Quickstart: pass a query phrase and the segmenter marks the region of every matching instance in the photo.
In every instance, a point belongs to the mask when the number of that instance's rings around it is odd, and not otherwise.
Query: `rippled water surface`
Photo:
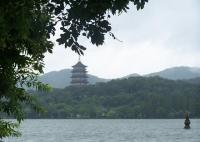
[[[74,120],[50,119],[44,120],[25,120],[22,124],[20,130],[23,135],[19,138],[14,138],[4,139],[4,142],[200,142],[200,119],[195,119],[191,120],[191,129],[187,130],[183,129],[183,120],[171,119],[118,119],[113,120],[111,119],[106,120],[98,119],[87,119],[83,120],[79,119]]]

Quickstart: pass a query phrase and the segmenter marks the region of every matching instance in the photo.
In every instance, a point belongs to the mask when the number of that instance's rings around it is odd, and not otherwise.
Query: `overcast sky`
[[[115,40],[108,36],[106,37],[105,44],[102,46],[96,47],[86,40],[82,40],[81,43],[88,48],[87,49],[84,56],[80,57],[83,63],[88,66],[87,71],[91,74],[104,78],[117,78],[134,73],[145,74],[162,70],[170,67],[179,66],[183,66],[200,67],[200,0],[149,0],[144,9],[139,11],[138,12],[133,5],[128,12],[118,16],[112,17],[111,22],[112,26],[112,30],[116,37],[122,41],[122,42]],[[56,44],[52,54],[46,54],[45,61],[45,73],[47,72],[69,68],[78,61],[78,55],[70,50]]]

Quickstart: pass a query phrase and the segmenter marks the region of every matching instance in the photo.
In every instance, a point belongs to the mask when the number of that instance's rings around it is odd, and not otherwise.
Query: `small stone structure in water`
[[[190,125],[189,114],[187,111],[185,114],[185,120],[184,124],[185,124],[184,128],[186,129],[190,129]]]

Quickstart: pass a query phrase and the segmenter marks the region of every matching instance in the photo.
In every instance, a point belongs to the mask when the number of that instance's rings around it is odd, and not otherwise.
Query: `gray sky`
[[[112,30],[116,37],[122,41],[122,42],[115,40],[108,36],[106,37],[105,44],[102,46],[97,47],[93,45],[87,40],[81,38],[80,42],[87,47],[85,55],[81,57],[82,62],[87,65],[89,74],[97,75],[97,76],[105,78],[117,78],[134,73],[145,74],[162,70],[166,68],[177,66],[191,66],[200,67],[200,0],[149,0],[144,9],[139,11],[138,12],[133,5],[128,12],[118,16],[111,17]],[[53,54],[46,54],[45,61],[45,73],[51,71],[59,70],[69,68],[78,61],[78,55],[69,49],[65,49],[63,46],[59,46],[55,43]]]

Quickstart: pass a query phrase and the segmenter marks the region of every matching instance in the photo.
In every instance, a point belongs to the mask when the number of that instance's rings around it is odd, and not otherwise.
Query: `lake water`
[[[22,124],[20,130],[23,135],[19,138],[14,138],[4,139],[4,142],[200,142],[200,119],[195,119],[191,120],[191,129],[187,130],[183,129],[183,125],[184,119],[174,119],[114,119],[116,120],[109,119],[105,120],[99,119],[75,119],[77,120],[69,119],[44,119],[42,120],[25,120]]]

